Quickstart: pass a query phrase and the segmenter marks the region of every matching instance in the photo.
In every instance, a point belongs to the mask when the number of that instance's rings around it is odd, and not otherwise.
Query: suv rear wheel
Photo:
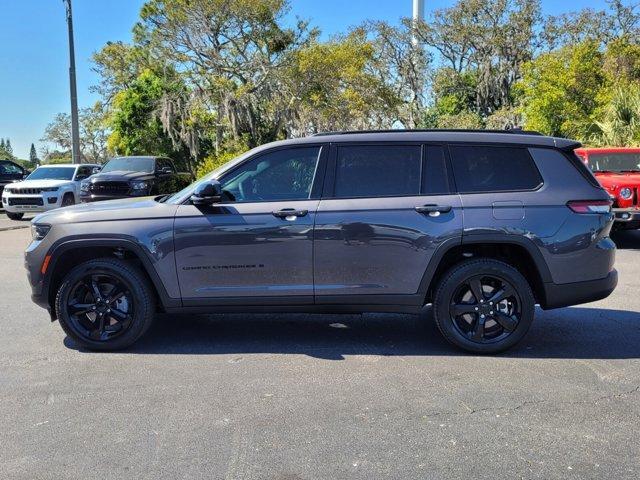
[[[529,329],[534,317],[535,303],[534,295],[528,282],[518,270],[508,264],[492,259],[485,258],[465,261],[455,266],[445,274],[436,291],[434,305],[434,315],[437,326],[445,338],[451,343],[465,350],[476,353],[496,353],[510,348],[523,338]]]
[[[86,262],[75,267],[65,277],[59,289],[55,304],[56,312],[62,328],[78,345],[91,350],[106,351],[123,349],[131,345],[143,335],[152,323],[155,313],[155,298],[151,287],[146,277],[139,269],[124,261],[113,258],[104,258]]]

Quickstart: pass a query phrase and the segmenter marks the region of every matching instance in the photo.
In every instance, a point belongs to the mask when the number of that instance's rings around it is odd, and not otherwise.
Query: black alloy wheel
[[[106,341],[119,336],[126,332],[132,322],[134,311],[134,299],[128,287],[122,280],[107,272],[91,272],[80,279],[72,288],[66,303],[71,325],[78,335],[88,340],[95,341]]]
[[[62,327],[69,337],[80,346],[91,350],[108,351],[126,348],[139,339],[147,330],[154,320],[156,295],[146,275],[136,266],[128,261],[110,257],[87,261],[73,268],[63,279],[56,296],[55,305],[56,315]]]
[[[522,339],[527,332],[534,318],[535,302],[533,291],[524,276],[513,266],[498,260],[487,258],[480,258],[465,261],[451,268],[442,278],[437,288],[434,298],[434,317],[439,330],[449,342],[465,350],[476,353],[496,353],[506,350]]]
[[[515,331],[521,317],[521,302],[520,297],[513,286],[506,279],[493,275],[477,275],[464,280],[459,286],[453,296],[450,304],[449,311],[455,326],[461,334],[475,342],[483,343],[499,341],[507,337]]]

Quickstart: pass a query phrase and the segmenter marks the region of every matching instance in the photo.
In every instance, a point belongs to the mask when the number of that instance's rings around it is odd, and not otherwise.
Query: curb
[[[5,231],[15,230],[29,228],[29,225],[15,225],[17,226],[1,227],[0,228],[0,232]]]

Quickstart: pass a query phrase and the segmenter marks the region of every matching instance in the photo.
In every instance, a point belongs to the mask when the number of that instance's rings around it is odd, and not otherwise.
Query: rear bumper
[[[618,272],[614,269],[604,278],[596,280],[563,284],[547,283],[544,284],[544,303],[541,305],[543,309],[551,309],[592,302],[608,297],[613,292],[617,285],[618,281]]]

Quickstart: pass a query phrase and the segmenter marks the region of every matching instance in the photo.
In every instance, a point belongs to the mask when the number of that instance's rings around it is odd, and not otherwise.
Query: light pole
[[[73,24],[71,0],[62,0],[65,3],[68,28],[69,56],[70,62],[69,70],[70,84],[71,114],[72,140],[72,156],[74,164],[81,164],[81,157],[79,137],[78,107],[77,102],[77,95],[74,45]]]

